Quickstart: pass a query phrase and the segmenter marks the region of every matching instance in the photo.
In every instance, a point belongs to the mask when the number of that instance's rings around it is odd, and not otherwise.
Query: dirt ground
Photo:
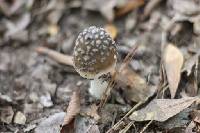
[[[199,66],[200,46],[200,0],[194,0],[95,0],[0,0],[0,133],[8,133],[12,132],[17,133],[29,132],[44,133],[106,133],[119,133],[162,133],[189,133],[200,132],[200,113],[199,102],[200,70]],[[98,100],[91,96],[88,91],[90,80],[82,78],[75,70],[72,63],[70,63],[76,39],[79,33],[91,26],[103,27],[111,36],[117,45],[117,72],[116,76],[110,76],[115,81],[109,97]],[[104,102],[103,106],[98,105]]]

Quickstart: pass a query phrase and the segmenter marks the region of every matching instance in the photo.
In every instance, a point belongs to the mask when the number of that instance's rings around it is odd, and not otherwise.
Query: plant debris
[[[196,97],[187,97],[189,98],[175,99],[155,99],[151,102],[144,108],[140,110],[133,112],[130,117],[131,120],[140,121],[145,121],[150,120],[161,121],[161,122],[165,121],[170,118],[177,114],[183,110],[188,107],[196,101],[197,101],[200,99]]]
[[[41,0],[0,0],[0,104],[0,132],[16,132],[60,133],[105,132],[109,133],[118,132],[139,132],[148,133],[153,132],[186,133],[200,132],[199,102],[200,86],[200,1],[196,0]],[[116,65],[116,71],[107,75],[104,80],[111,81],[102,99],[98,100],[91,96],[88,90],[90,86],[90,80],[82,78],[75,70],[72,56],[76,39],[81,31],[91,26],[104,28],[116,43],[117,60]]]
[[[170,91],[171,93],[171,97],[174,98],[176,94],[180,79],[181,74],[181,70],[183,63],[184,60],[183,57],[182,53],[173,45],[172,44],[168,44],[165,49],[164,51],[163,60],[164,60],[164,64],[166,71],[167,77],[169,84]]]

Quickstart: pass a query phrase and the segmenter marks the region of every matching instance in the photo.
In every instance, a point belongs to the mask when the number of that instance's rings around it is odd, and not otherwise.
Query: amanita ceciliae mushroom
[[[102,77],[115,69],[117,58],[116,46],[115,42],[110,36],[103,28],[99,28],[95,26],[91,26],[91,27],[84,29],[78,36],[75,43],[73,58],[75,70],[83,77],[89,79],[91,79],[89,91],[92,96],[98,99],[100,99],[106,89],[108,85],[108,81],[104,80]]]

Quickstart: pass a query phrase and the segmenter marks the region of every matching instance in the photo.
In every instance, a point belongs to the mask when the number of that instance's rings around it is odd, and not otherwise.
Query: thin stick
[[[103,97],[102,95],[101,101],[99,105],[99,108],[103,107],[105,104],[107,100],[111,90],[114,86],[116,75],[117,77],[117,74],[121,72],[128,64],[131,60],[135,54],[138,47],[138,45],[134,46],[130,52],[128,54],[123,61],[123,62],[120,67],[119,70],[115,69],[114,74],[113,72],[112,77],[105,91]]]
[[[134,111],[140,106],[148,100],[147,98],[143,103],[142,101],[136,104],[130,111],[117,122],[114,126],[109,129],[106,133],[111,133],[113,129],[114,131],[120,124],[123,120],[131,114],[132,114],[133,110]]]
[[[132,120],[129,124],[128,122],[128,124],[124,129],[119,132],[120,133],[126,133],[134,123]]]
[[[37,47],[36,50],[38,53],[47,55],[48,56],[59,63],[66,65],[73,66],[72,56],[62,54],[56,51],[49,49],[45,47]]]
[[[152,119],[140,132],[141,133],[143,133],[149,126],[153,121]]]

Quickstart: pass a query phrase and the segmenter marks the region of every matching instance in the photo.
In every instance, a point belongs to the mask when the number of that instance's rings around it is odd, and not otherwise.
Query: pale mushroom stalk
[[[105,81],[103,80],[105,79],[99,78],[94,78],[94,79],[90,81],[90,85],[89,92],[92,96],[98,99],[100,99],[106,90],[108,86],[109,82]]]
[[[105,91],[109,83],[102,78],[100,77],[103,75],[107,74],[112,71],[115,67],[117,59],[116,56],[117,55],[115,43],[114,41],[106,31],[102,28],[98,28],[94,26],[91,26],[80,33],[76,41],[76,44],[74,48],[74,57],[73,55],[74,66],[77,72],[83,77],[91,80],[89,91],[90,94],[94,97],[98,99],[100,99]]]

